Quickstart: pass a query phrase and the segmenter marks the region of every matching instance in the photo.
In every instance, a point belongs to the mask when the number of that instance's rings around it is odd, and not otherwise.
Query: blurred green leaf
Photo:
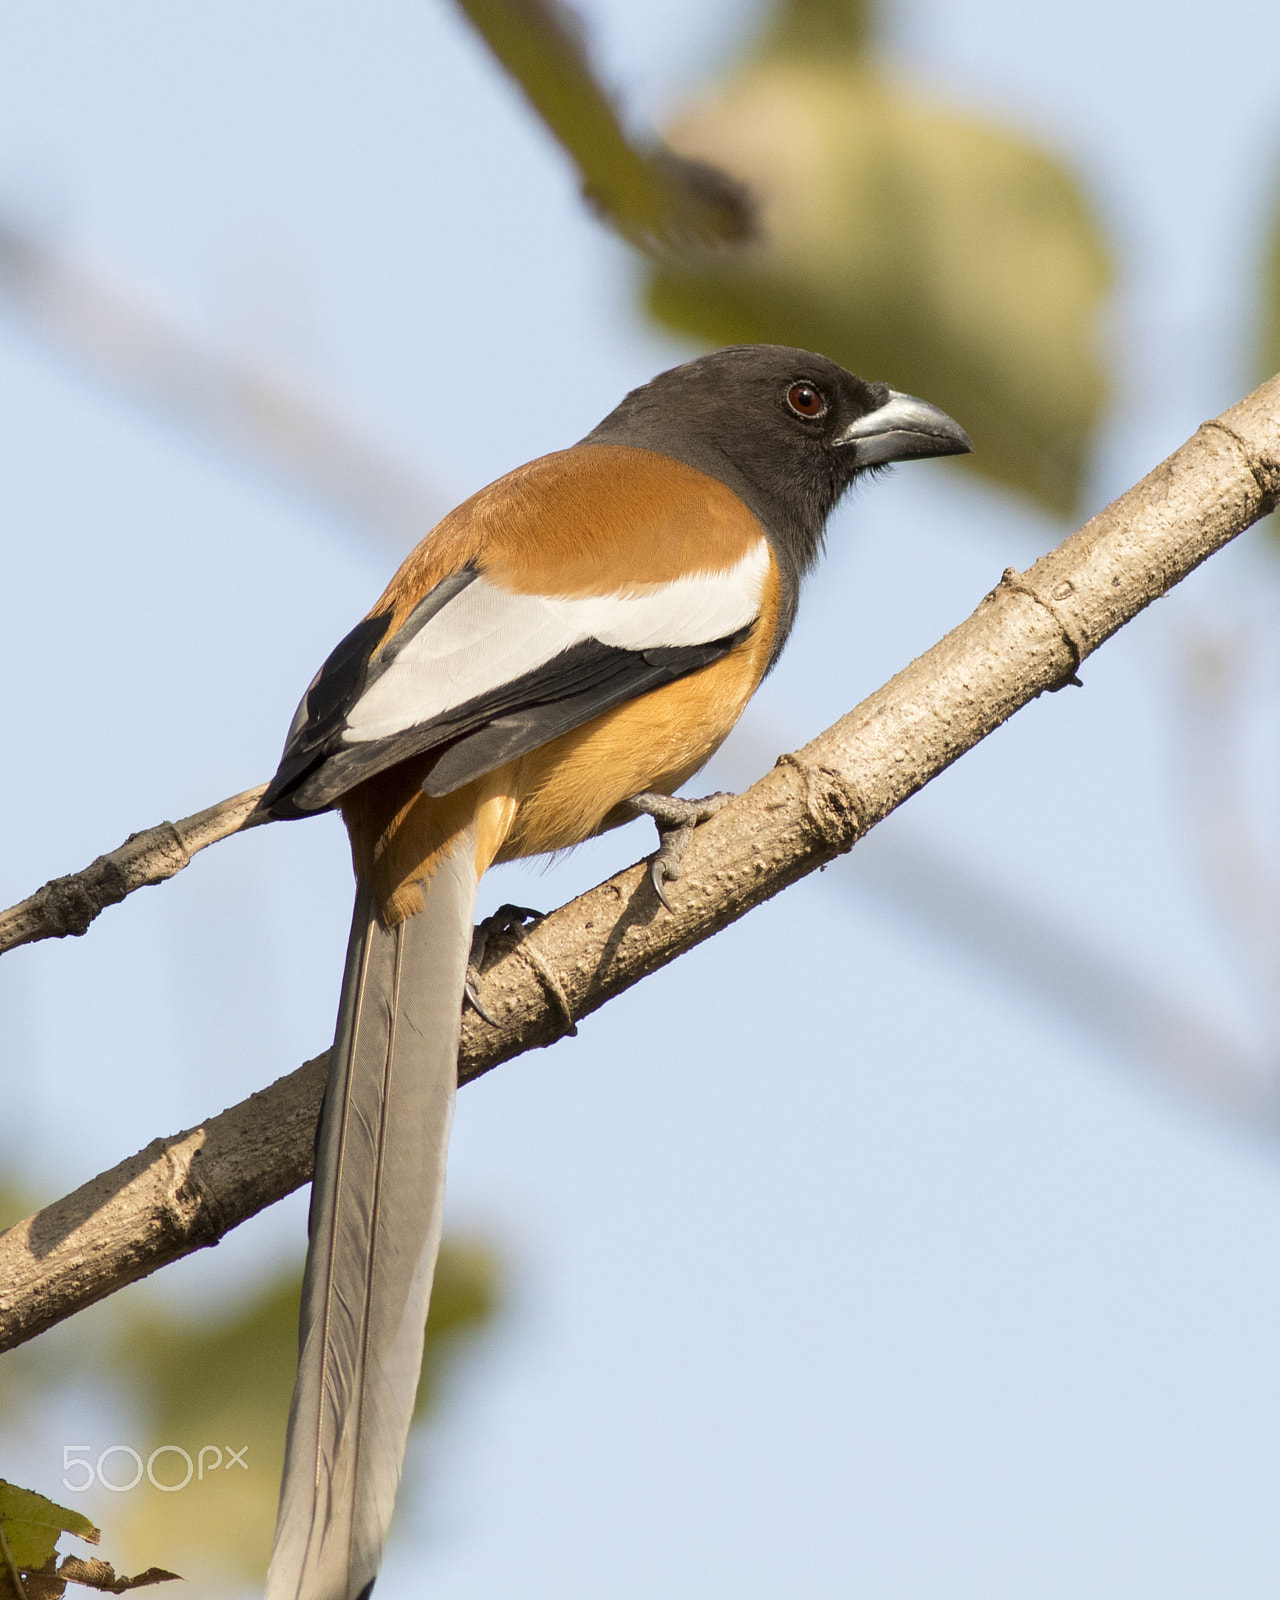
[[[29,1215],[30,1202],[26,1194],[11,1184],[7,1178],[0,1177],[0,1231],[4,1231]]]
[[[415,1410],[415,1421],[422,1421],[439,1403],[450,1366],[466,1346],[493,1318],[499,1306],[500,1265],[491,1247],[477,1240],[447,1239],[443,1242],[432,1291],[423,1364]]]
[[[0,1479],[0,1520],[12,1559],[18,1568],[24,1571],[44,1567],[54,1555],[60,1534],[67,1532],[93,1543],[97,1542],[99,1533],[90,1520],[79,1513],[56,1504],[39,1494]]]
[[[868,6],[847,0],[788,0],[777,15],[756,58],[679,119],[669,134],[674,148],[722,166],[749,185],[761,205],[761,237],[731,259],[659,264],[648,282],[648,305],[659,321],[711,343],[778,342],[821,350],[864,376],[922,396],[952,413],[975,439],[974,468],[1064,514],[1077,506],[1090,440],[1106,390],[1094,351],[1096,313],[1111,276],[1107,253],[1080,187],[1062,166],[1024,140],[947,109],[895,80],[865,54]]]
[[[660,251],[739,242],[752,232],[752,208],[746,191],[715,168],[696,160],[683,159],[655,144],[646,146],[629,137],[610,98],[592,74],[577,18],[565,7],[546,0],[458,0],[461,7],[577,166],[586,200],[627,238],[644,250]]]
[[[1280,373],[1280,210],[1278,210],[1272,224],[1269,254],[1265,264],[1262,357],[1260,378],[1264,379]]]
[[[846,55],[863,50],[870,44],[875,20],[872,0],[781,0],[765,27],[757,54],[767,57],[793,53],[810,54],[831,51]]]
[[[149,1451],[168,1444],[186,1451],[195,1469],[192,1479],[179,1494],[144,1490],[130,1497],[124,1533],[127,1554],[144,1552],[205,1581],[245,1582],[261,1579],[270,1553],[290,1400],[296,1368],[300,1281],[292,1274],[268,1288],[240,1315],[206,1328],[194,1328],[150,1313],[132,1323],[118,1354],[122,1375],[134,1380],[149,1416]],[[446,1240],[441,1249],[432,1297],[416,1417],[421,1420],[437,1403],[449,1363],[491,1318],[497,1305],[499,1269],[492,1251],[481,1243]],[[156,1476],[177,1482],[187,1470],[176,1450],[156,1460]]]

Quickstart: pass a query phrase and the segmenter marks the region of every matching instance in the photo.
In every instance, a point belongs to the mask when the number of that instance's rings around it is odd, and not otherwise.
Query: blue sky
[[[1274,1144],[1205,1113],[862,890],[857,851],[592,1018],[577,1039],[510,1064],[461,1095],[450,1182],[450,1222],[500,1239],[513,1271],[511,1308],[420,1453],[379,1594],[495,1595],[966,1597],[1270,1596],[1280,1561],[1279,1169]],[[218,346],[267,356],[326,396],[453,501],[517,463],[579,437],[633,384],[689,352],[638,319],[632,258],[582,212],[565,163],[442,0],[352,6],[51,3],[0,4],[0,200]],[[163,816],[180,816],[268,776],[298,695],[329,648],[380,591],[394,559],[383,545],[83,373],[10,313],[0,313],[0,645],[9,736],[0,896],[6,904]],[[1254,289],[1264,228],[1280,197],[1280,19],[1272,6],[1083,2],[1070,8],[911,0],[886,19],[891,59],[950,99],[1027,130],[1076,165],[1114,240],[1123,276],[1101,336],[1116,386],[1090,496],[1100,506],[1253,383]],[[145,1143],[235,1101],[328,1043],[349,913],[349,867],[339,825],[330,818],[226,842],[174,881],[106,914],[85,939],[22,949],[0,962],[6,1149],[48,1198]],[[1204,633],[1247,643],[1246,756],[1259,804],[1274,773],[1274,557],[1246,538],[1088,663],[1085,690],[1038,701],[889,823],[1049,913],[1248,1048],[1274,1045],[1193,867],[1176,705],[1179,665]],[[841,511],[791,648],[706,782],[734,787],[816,732],[966,614],[1008,565],[1024,566],[1068,530],[936,463],[875,483]],[[752,6],[584,4],[598,59],[639,115],[658,121],[750,35]],[[297,1196],[147,1289],[191,1310],[222,1306],[303,1247]],[[553,904],[651,846],[638,827],[582,850],[560,867],[499,873],[487,897]],[[21,1447],[26,1482],[59,1492],[61,1435]]]

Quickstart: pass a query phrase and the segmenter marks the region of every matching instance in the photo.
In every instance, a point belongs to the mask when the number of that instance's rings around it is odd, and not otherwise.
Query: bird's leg
[[[660,839],[659,849],[650,859],[650,879],[659,900],[666,910],[672,911],[665,889],[666,882],[679,880],[682,871],[681,860],[696,826],[710,818],[736,796],[726,792],[719,792],[703,798],[690,800],[644,791],[629,798],[625,803],[638,815],[647,815],[654,820]]]
[[[474,931],[464,990],[464,1008],[468,1002],[481,1017],[492,1026],[498,1025],[495,1019],[484,1009],[478,997],[478,986],[489,940],[493,936],[521,931],[526,924],[535,924],[544,919],[546,914],[530,908],[505,903],[477,925]]]

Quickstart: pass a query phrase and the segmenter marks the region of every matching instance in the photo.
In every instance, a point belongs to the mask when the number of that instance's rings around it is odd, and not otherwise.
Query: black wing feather
[[[349,710],[368,684],[370,660],[391,621],[390,614],[365,618],[353,628],[333,650],[305,693],[287,737],[279,766],[258,807],[280,817],[302,814],[276,807],[324,758],[328,748],[341,734]]]
[[[611,709],[717,660],[749,633],[748,627],[725,639],[708,644],[632,652],[587,641],[556,657],[542,672],[559,667],[555,677],[560,692],[549,694],[534,682],[540,674],[533,674],[508,686],[514,690],[525,685],[525,700],[508,711],[490,711],[484,724],[445,749],[421,785],[426,794],[440,797]],[[567,664],[576,656],[575,672]]]
[[[439,610],[478,577],[476,569],[467,567],[441,581],[420,601],[384,648],[378,648],[392,619],[390,612],[365,618],[335,647],[310,685],[291,726],[277,771],[259,805],[281,819],[309,815],[314,808],[309,806],[298,808],[290,802],[307,779],[338,746],[349,713],[369,685],[391,666],[404,647]]]
[[[441,754],[422,784],[426,794],[444,795],[614,707],[715,662],[748,636],[753,623],[721,639],[698,645],[631,651],[586,639],[539,668],[438,717],[379,740],[343,745],[339,728],[321,751],[313,747],[306,766],[287,776],[285,762],[263,801],[278,818],[300,817],[332,808],[350,788],[409,758],[437,748]]]

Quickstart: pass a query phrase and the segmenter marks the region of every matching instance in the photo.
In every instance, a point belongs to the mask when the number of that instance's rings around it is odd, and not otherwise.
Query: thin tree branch
[[[899,819],[892,828],[879,828],[847,862],[838,864],[826,881],[848,903],[871,897],[893,917],[909,922],[964,963],[1016,989],[1034,1005],[1051,1008],[1066,1025],[1168,1087],[1172,1087],[1274,1141],[1280,1138],[1280,1087],[1276,1081],[1276,1054],[1248,1048],[1177,998],[1173,986],[1153,983],[1110,952],[1101,940],[1079,932],[998,882],[998,873],[972,871]],[[735,737],[736,762],[761,764],[780,741],[770,741],[756,717],[752,734]]]
[[[1244,690],[1249,668],[1258,666],[1246,639],[1216,639],[1202,633],[1191,637],[1180,657],[1180,681],[1175,690],[1174,709],[1180,715],[1182,758],[1179,769],[1202,881],[1241,960],[1238,964],[1267,1017],[1270,1038],[1280,1044],[1280,882],[1249,799],[1242,765]]]
[[[186,867],[197,852],[243,828],[266,785],[260,785],[175,823],[165,822],[130,836],[119,848],[97,858],[84,870],[52,880],[28,898],[0,914],[0,953],[40,939],[82,935],[105,908],[118,903],[136,889],[161,883]]]
[[[494,1026],[469,1013],[464,1023],[458,1078],[464,1083],[524,1050],[552,1043],[588,1013],[837,855],[1031,699],[1066,685],[1102,642],[1280,500],[1280,378],[1275,378],[1197,434],[1138,485],[1022,575],[1010,569],[966,621],[860,705],[698,829],[672,893],[673,913],[660,911],[642,865],[633,866],[562,908],[530,932],[497,943],[480,983],[480,999]],[[215,1239],[308,1178],[324,1065],[320,1057],[268,1090],[172,1140],[163,1140],[0,1236],[0,1348],[10,1347],[160,1266]]]
[[[598,81],[588,59],[580,19],[558,0],[457,0],[461,8],[578,169],[584,197],[597,213],[635,246],[654,254],[741,245],[755,235],[757,220],[753,202],[744,184],[708,163],[676,155],[655,141],[642,142],[629,135],[611,98]]]
[[[206,345],[132,292],[126,291],[58,251],[30,230],[0,213],[0,297],[78,361],[190,427],[195,434],[276,475],[376,534],[399,559],[440,518],[448,505],[410,469],[362,435],[354,425],[307,394],[301,385],[257,363],[236,359]]]
[[[1016,895],[1002,889],[897,827],[880,831],[839,879],[846,894],[876,896],[891,914],[912,920],[925,934],[945,942],[957,957],[1015,985],[1031,1002],[1050,1007],[1071,1029],[1128,1058],[1150,1077],[1193,1095],[1201,1102],[1273,1140],[1280,1134],[1280,1106],[1273,1061],[1240,1045],[1177,998],[1170,985],[1155,985],[1111,957],[1099,942],[1080,935]]]

